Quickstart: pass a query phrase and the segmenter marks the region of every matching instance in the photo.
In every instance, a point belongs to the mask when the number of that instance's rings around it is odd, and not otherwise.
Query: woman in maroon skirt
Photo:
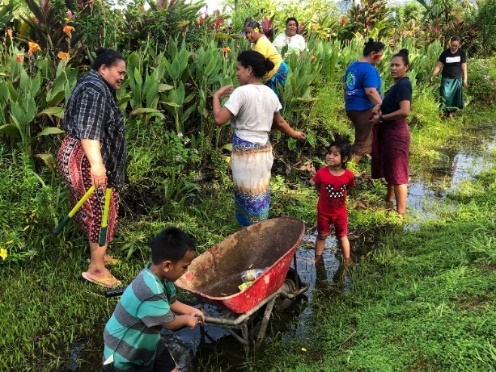
[[[124,140],[124,121],[115,96],[115,90],[120,88],[126,72],[125,60],[121,54],[111,49],[99,49],[90,72],[81,79],[71,94],[67,103],[64,119],[66,134],[58,154],[58,166],[69,188],[71,205],[75,205],[92,185],[97,189],[83,205],[76,216],[89,241],[90,251],[90,261],[88,270],[82,273],[83,278],[89,281],[108,288],[121,284],[104,265],[115,263],[117,260],[107,255],[107,243],[112,240],[118,213],[119,193],[124,184],[127,158]],[[99,246],[99,235],[105,200],[105,191],[107,187],[112,188],[105,246]]]
[[[377,105],[373,110],[377,115],[371,119],[371,124],[374,124],[373,133],[372,158],[372,178],[385,178],[387,185],[386,203],[396,201],[396,210],[401,215],[406,214],[407,187],[409,176],[409,158],[410,134],[406,119],[410,113],[412,93],[412,87],[409,79],[406,75],[409,65],[408,50],[404,49],[393,56],[390,65],[390,71],[395,83],[386,93],[381,105]]]

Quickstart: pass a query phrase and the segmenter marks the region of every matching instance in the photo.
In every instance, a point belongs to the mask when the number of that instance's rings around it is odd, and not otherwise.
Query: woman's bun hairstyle
[[[274,68],[274,63],[269,59],[264,57],[261,53],[252,50],[248,50],[242,52],[238,54],[237,60],[244,68],[251,67],[254,75],[258,78],[263,77],[266,73]]]
[[[393,58],[395,57],[399,57],[403,59],[404,64],[407,66],[409,65],[409,51],[406,49],[401,49],[400,51],[393,56]]]
[[[109,67],[115,65],[120,61],[124,61],[125,60],[122,54],[112,49],[108,48],[98,48],[96,51],[96,57],[92,64],[91,68],[98,71],[102,65]]]
[[[375,42],[373,38],[369,38],[367,42],[364,43],[363,55],[364,57],[369,55],[373,52],[378,53],[384,50],[385,46],[382,42],[376,41]]]
[[[275,66],[274,62],[272,61],[268,58],[266,58],[264,62],[264,64],[266,68],[267,71],[271,71]]]
[[[364,43],[364,46],[366,46],[370,44],[373,44],[374,42],[373,38],[369,38],[367,42]]]

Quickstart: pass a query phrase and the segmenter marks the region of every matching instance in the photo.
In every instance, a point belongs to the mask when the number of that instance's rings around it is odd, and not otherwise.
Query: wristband
[[[380,124],[384,123],[385,119],[384,119],[383,115],[380,115],[378,119],[378,123]]]

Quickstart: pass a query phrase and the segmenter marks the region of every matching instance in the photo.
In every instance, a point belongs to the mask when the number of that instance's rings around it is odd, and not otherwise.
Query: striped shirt
[[[81,79],[69,97],[64,117],[64,125],[67,134],[77,139],[99,140],[101,145],[101,153],[107,173],[109,185],[121,190],[125,182],[127,157],[124,139],[124,120],[123,115],[117,103],[114,89],[108,85],[98,72],[92,69],[88,74]]]
[[[173,283],[166,280],[162,281],[149,269],[149,263],[138,275],[126,289],[123,294],[105,328],[104,335],[104,362],[113,356],[113,369],[107,369],[114,371],[148,371],[153,369],[153,363],[156,357],[164,350],[165,346],[160,336],[160,332],[164,324],[174,320],[175,316],[169,305],[176,301],[176,291]]]

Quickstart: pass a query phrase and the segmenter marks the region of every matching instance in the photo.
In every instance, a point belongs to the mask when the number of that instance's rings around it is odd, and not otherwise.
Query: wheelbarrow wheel
[[[289,268],[288,272],[286,276],[286,279],[283,285],[284,292],[291,294],[296,292],[301,289],[301,281],[295,269]],[[281,296],[275,301],[275,311],[283,311],[289,308],[296,300],[296,298],[291,299]]]

